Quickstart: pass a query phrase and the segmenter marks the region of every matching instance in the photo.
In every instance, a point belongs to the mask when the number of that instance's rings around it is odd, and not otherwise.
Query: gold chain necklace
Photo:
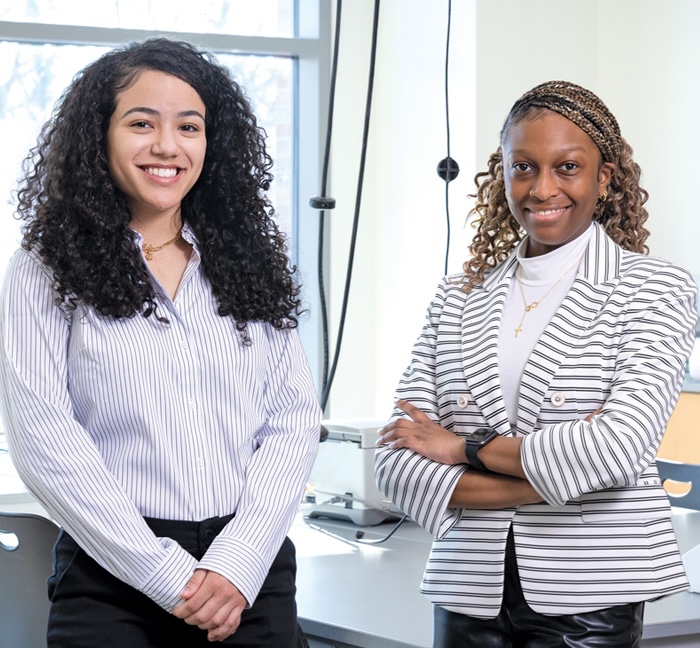
[[[144,243],[142,247],[146,260],[151,261],[153,258],[153,254],[174,243],[180,239],[182,234],[182,230],[180,230],[175,237],[168,241],[160,245],[156,246]]]
[[[524,306],[524,310],[518,326],[515,330],[515,337],[517,338],[522,331],[522,325],[527,314],[531,311],[538,307],[541,302],[550,294],[563,278],[569,274],[572,269],[580,263],[581,257],[578,258],[557,280],[546,292],[542,297],[528,304],[525,295],[522,280],[522,265],[519,265],[516,275],[516,279],[519,284]]]

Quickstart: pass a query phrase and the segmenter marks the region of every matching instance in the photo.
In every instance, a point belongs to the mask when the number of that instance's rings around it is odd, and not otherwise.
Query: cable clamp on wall
[[[333,197],[319,196],[314,197],[310,198],[309,203],[312,208],[320,210],[325,210],[334,209],[336,205],[336,201]]]
[[[436,170],[439,176],[448,183],[457,177],[460,169],[458,163],[452,158],[448,156],[440,161],[437,166]]]

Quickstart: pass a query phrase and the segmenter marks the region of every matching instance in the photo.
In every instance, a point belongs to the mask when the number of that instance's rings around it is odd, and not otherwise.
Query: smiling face
[[[197,181],[202,170],[206,151],[205,121],[205,107],[198,93],[187,83],[171,75],[151,70],[144,70],[130,86],[117,95],[116,109],[111,117],[107,137],[107,153],[110,171],[118,187],[128,198],[133,222],[143,222],[162,217],[179,219],[180,202]]]
[[[593,141],[581,128],[557,113],[545,109],[532,117],[527,117],[510,126],[505,134],[502,146],[503,170],[507,202],[515,219],[530,237],[526,254],[529,257],[545,254],[573,240],[583,233],[591,224],[598,199],[605,191],[615,167],[610,163],[603,163],[601,153]]]

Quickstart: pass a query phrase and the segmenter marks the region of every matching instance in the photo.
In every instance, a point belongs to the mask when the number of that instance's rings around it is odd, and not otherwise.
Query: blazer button
[[[553,406],[557,407],[561,407],[566,401],[564,393],[558,391],[551,394],[550,400]]]
[[[462,394],[458,396],[457,401],[458,406],[462,409],[466,409],[468,407],[469,403],[469,399],[467,396]]]

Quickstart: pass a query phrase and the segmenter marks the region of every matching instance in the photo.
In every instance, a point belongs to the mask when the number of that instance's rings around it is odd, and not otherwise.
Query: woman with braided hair
[[[305,643],[298,630],[295,597],[295,550],[286,535],[294,519],[318,446],[321,414],[306,358],[295,330],[300,309],[299,289],[266,193],[273,176],[263,133],[242,89],[213,56],[181,41],[155,39],[117,47],[83,69],[65,92],[27,161],[19,194],[19,214],[25,220],[23,243],[7,269],[0,316],[2,400],[10,451],[20,476],[61,528],[54,552],[54,572],[49,582],[48,648],[143,648],[208,646],[212,641],[242,648],[292,648]]]
[[[646,193],[639,185],[640,171],[613,115],[595,94],[570,82],[554,81],[538,85],[515,102],[502,129],[499,149],[489,158],[488,171],[476,175],[475,235],[462,273],[442,280],[397,392],[395,415],[380,432],[376,464],[377,485],[397,506],[432,533],[435,538],[421,588],[434,604],[435,647],[632,648],[640,644],[644,602],[681,591],[688,586],[671,523],[671,509],[653,460],[680,391],[696,328],[696,287],[687,271],[647,254]]]

